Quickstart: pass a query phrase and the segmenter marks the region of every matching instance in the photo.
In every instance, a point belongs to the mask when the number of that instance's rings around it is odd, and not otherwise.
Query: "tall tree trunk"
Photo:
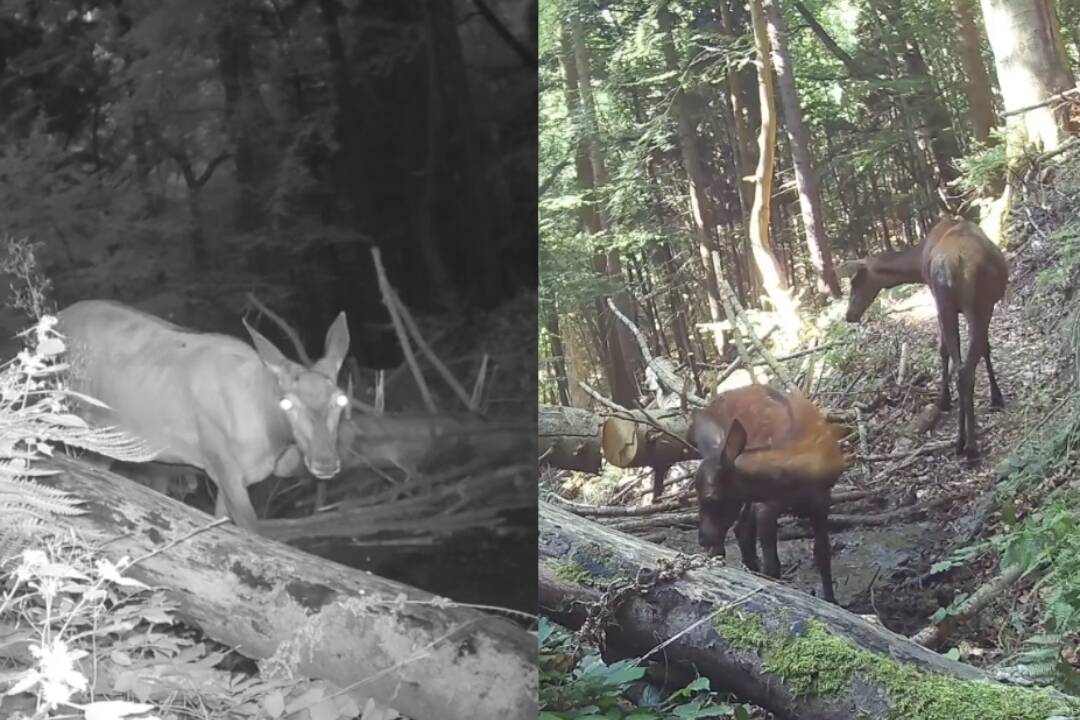
[[[548,358],[557,389],[557,404],[566,406],[570,404],[570,400],[565,352],[560,325],[557,302],[553,300],[547,301],[541,300],[540,307],[544,326],[549,342],[550,357]]]
[[[689,180],[691,216],[695,239],[703,262],[710,315],[714,322],[719,322],[723,316],[717,280],[710,257],[711,250],[719,249],[715,234],[715,216],[711,201],[705,190],[706,180],[702,162],[703,155],[685,94],[681,87],[676,87],[674,105],[678,123],[678,138],[684,167]],[[672,37],[673,19],[664,2],[658,10],[658,23],[661,34],[661,47],[668,70],[679,76],[680,65]],[[717,333],[713,333],[718,352],[722,352],[723,338]]]
[[[819,290],[827,288],[834,298],[841,297],[841,289],[833,267],[831,252],[824,229],[823,214],[818,186],[809,145],[809,137],[804,124],[797,90],[794,79],[792,61],[787,46],[782,16],[777,5],[777,0],[768,0],[764,3],[770,40],[774,56],[777,81],[791,153],[808,253],[819,283]]]
[[[975,21],[975,7],[974,0],[953,0],[953,14],[956,25],[957,37],[965,78],[964,86],[969,106],[969,114],[976,140],[987,145],[990,139],[990,130],[995,124],[991,87],[987,70],[982,57],[979,27]]]
[[[766,23],[762,0],[750,0],[751,18],[758,61],[759,90],[761,121],[758,145],[758,162],[755,176],[756,190],[750,220],[749,234],[752,253],[766,294],[776,313],[780,331],[780,345],[787,348],[795,343],[800,322],[793,299],[783,288],[777,262],[770,251],[769,230],[770,208],[775,150],[776,126],[772,81],[772,62]]]
[[[571,76],[567,73],[567,92],[571,115],[581,117],[584,130],[580,142],[584,147],[590,171],[591,186],[582,186],[586,190],[590,190],[592,211],[585,216],[587,232],[596,235],[606,231],[609,224],[597,192],[608,183],[605,161],[598,130],[598,117],[591,87],[591,70],[589,54],[579,7],[574,7],[569,14],[569,63],[574,69],[574,86],[571,91]],[[601,303],[598,308],[600,328],[607,350],[606,362],[612,399],[625,407],[637,407],[639,398],[632,364],[636,349],[628,329]],[[612,252],[598,252],[593,259],[594,269],[615,288],[611,298],[622,313],[630,317],[629,301],[625,290],[618,256]]]
[[[1053,0],[980,0],[988,38],[995,58],[998,79],[1006,113],[1017,113],[1008,117],[1007,124],[1017,135],[1010,134],[1008,151],[1012,156],[1029,144],[1041,150],[1054,150],[1059,146],[1067,130],[1067,109],[1060,103],[1043,104],[1050,97],[1075,86],[1074,78],[1067,64]],[[1027,107],[1033,108],[1024,112],[1016,112]]]
[[[254,20],[249,15],[250,8],[246,0],[227,0],[223,13],[222,26],[217,36],[219,55],[219,70],[224,91],[224,108],[225,122],[234,150],[237,181],[240,187],[240,199],[236,220],[237,228],[245,233],[260,228],[263,216],[261,197],[263,193],[262,183],[272,174],[268,150],[272,145],[270,129],[270,116],[261,96],[251,57],[252,41],[248,29]]]

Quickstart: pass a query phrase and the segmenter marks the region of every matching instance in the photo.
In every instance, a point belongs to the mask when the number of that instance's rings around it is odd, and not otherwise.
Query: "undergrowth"
[[[607,665],[594,650],[585,651],[578,646],[573,635],[544,617],[539,621],[540,663],[540,720],[691,720],[695,718],[733,718],[737,720],[748,720],[751,716],[746,706],[719,702],[715,693],[710,692],[708,679],[700,676],[688,685],[665,697],[661,696],[654,686],[642,683],[647,670],[634,660],[623,660]],[[636,684],[641,688],[640,700],[632,701],[627,695]]]
[[[1073,298],[1080,279],[1080,222],[1074,221],[1074,198],[1080,190],[1080,167],[1063,167],[1053,191],[1059,205],[1050,209],[1055,216],[1052,230],[1032,229],[1049,253],[1036,277],[1026,311],[1034,315],[1043,306],[1052,325],[1047,328],[1046,342],[1064,335],[1071,355],[1071,375],[1059,390],[1060,400],[1029,428],[999,468],[996,494],[1001,520],[996,534],[978,544],[959,549],[936,569],[967,563],[988,552],[997,552],[1002,570],[1021,570],[1021,578],[1034,578],[1034,586],[1023,593],[1038,605],[1033,613],[1029,605],[1021,604],[1027,620],[1005,616],[1001,625],[1009,630],[998,641],[1015,647],[1011,658],[1016,666],[1005,669],[1032,682],[1054,684],[1068,691],[1080,690],[1080,676],[1076,672],[1075,638],[1080,631],[1080,485],[1076,481],[1080,454],[1080,322],[1080,306]],[[1033,627],[1029,621],[1032,616],[1038,619]]]

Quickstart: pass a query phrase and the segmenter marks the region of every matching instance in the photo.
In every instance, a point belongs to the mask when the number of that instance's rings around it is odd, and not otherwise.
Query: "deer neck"
[[[916,245],[903,250],[883,253],[871,257],[868,263],[868,267],[877,281],[882,288],[889,288],[904,284],[917,283],[923,283],[922,264],[923,243]]]

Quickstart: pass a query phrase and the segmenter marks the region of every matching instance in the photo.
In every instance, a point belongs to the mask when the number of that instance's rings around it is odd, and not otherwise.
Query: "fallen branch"
[[[956,625],[972,617],[990,602],[999,596],[1024,575],[1025,569],[1021,564],[1015,564],[1007,568],[1002,573],[983,585],[959,604],[949,608],[946,615],[939,623],[929,625],[910,637],[912,641],[926,647],[936,649],[947,639]]]

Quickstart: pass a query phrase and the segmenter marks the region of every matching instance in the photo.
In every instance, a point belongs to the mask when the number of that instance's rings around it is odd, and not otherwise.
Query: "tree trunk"
[[[965,77],[964,86],[969,106],[969,115],[973,128],[975,139],[986,145],[990,139],[990,130],[996,123],[992,102],[992,92],[987,70],[981,54],[981,41],[979,28],[975,21],[975,9],[974,0],[953,0],[953,13],[956,26],[958,44]]]
[[[58,455],[51,462],[64,472],[37,481],[83,498],[86,514],[66,518],[66,523],[91,544],[106,546],[112,555],[140,558],[127,574],[149,585],[166,587],[169,598],[178,604],[180,616],[220,643],[240,648],[247,657],[265,660],[290,643],[293,669],[299,675],[326,680],[344,688],[364,677],[363,692],[411,717],[430,719],[492,717],[536,718],[537,708],[536,643],[528,633],[505,620],[464,609],[439,607],[434,596],[291,548],[227,525],[206,530],[208,515],[116,475]],[[183,539],[162,552],[163,541]]]
[[[591,63],[579,7],[573,7],[569,13],[569,48],[571,52],[565,64],[574,65],[574,75],[566,74],[568,96],[576,95],[576,101],[567,100],[573,115],[581,116],[584,129],[580,142],[584,145],[591,170],[592,188],[591,199],[595,212],[588,217],[594,225],[587,230],[592,234],[599,234],[608,230],[609,224],[597,191],[607,186],[608,180],[603,149],[600,140],[598,124],[599,120],[591,85]],[[613,317],[606,307],[598,308],[601,329],[608,352],[607,362],[612,400],[626,408],[638,405],[637,384],[635,380],[632,345],[629,335]],[[612,295],[615,305],[625,314],[630,315],[630,302],[624,287],[619,258],[615,252],[598,252],[594,257],[594,270],[617,289]],[[568,46],[564,40],[564,52]]]
[[[693,231],[701,258],[708,258],[711,251],[718,248],[715,232],[715,213],[710,199],[705,190],[707,182],[702,164],[703,154],[685,93],[682,88],[677,86],[673,102],[678,124],[678,138],[683,164],[689,183],[689,196]],[[680,64],[671,35],[673,28],[673,18],[665,3],[658,10],[658,24],[661,34],[661,47],[667,68],[679,77]],[[705,285],[711,319],[717,323],[723,318],[717,282],[711,263],[704,262]]]
[[[596,414],[584,409],[540,405],[538,409],[538,430],[540,463],[563,469],[599,474],[601,465],[601,454],[599,436],[600,419]]]
[[[834,271],[830,248],[825,233],[820,195],[809,145],[809,137],[804,124],[797,89],[795,84],[793,64],[788,50],[782,15],[777,5],[777,0],[768,0],[764,3],[769,32],[769,36],[774,56],[777,81],[791,153],[808,253],[819,283],[819,290],[826,287],[835,299],[841,297],[841,288]]]
[[[543,319],[543,323],[549,342],[550,357],[548,358],[557,387],[558,405],[570,405],[570,400],[565,352],[559,320],[558,307],[554,301],[541,301],[541,311]]]
[[[757,54],[761,121],[758,144],[758,163],[755,176],[756,190],[750,220],[750,240],[752,253],[766,294],[776,313],[781,329],[781,343],[785,348],[796,341],[799,321],[791,296],[783,289],[778,266],[770,250],[769,227],[776,131],[772,79],[773,69],[762,0],[750,0],[751,17]]]
[[[622,657],[654,653],[661,642],[664,661],[682,667],[692,666],[711,680],[713,690],[728,690],[780,717],[792,720],[850,720],[855,717],[927,717],[939,712],[944,701],[966,708],[993,697],[985,717],[1009,717],[1005,707],[1023,707],[1035,701],[1051,715],[1048,698],[1043,692],[990,684],[983,672],[935,653],[860,617],[774,581],[716,564],[684,570],[677,553],[606,528],[543,501],[539,507],[540,605],[543,612],[564,625],[578,628],[601,600],[602,591],[571,578],[565,568],[583,568],[584,582],[628,582],[630,589],[608,606],[612,615],[601,614],[605,648]],[[906,678],[899,687],[889,683],[900,677]]]
[[[1043,151],[1057,150],[1067,131],[1067,106],[1062,103],[1043,104],[1050,97],[1074,87],[1075,83],[1066,60],[1053,0],[980,0],[987,34],[995,59],[998,80],[1006,113],[1014,113],[1006,120],[1009,128],[1016,131],[1016,138],[1010,133],[1008,152],[1013,157],[1029,145]]]

